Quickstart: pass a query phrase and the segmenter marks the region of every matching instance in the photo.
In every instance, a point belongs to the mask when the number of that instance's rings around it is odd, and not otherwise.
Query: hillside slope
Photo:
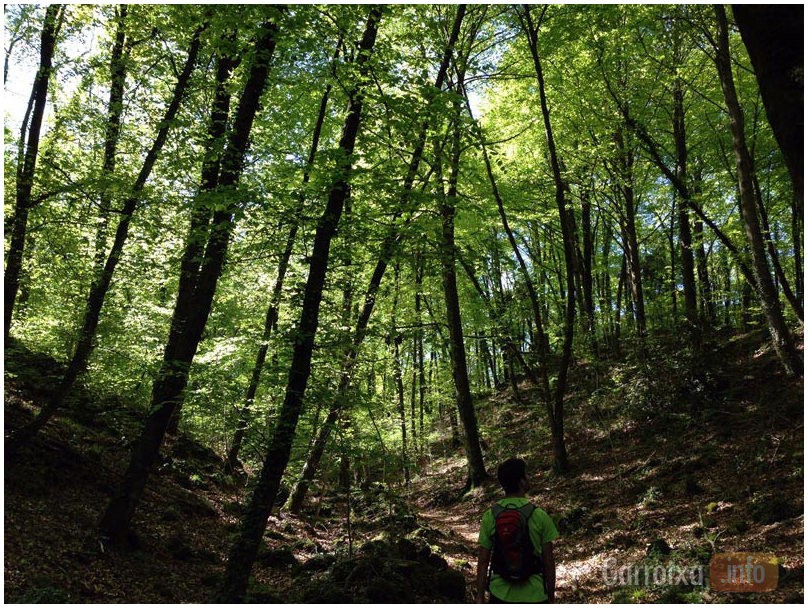
[[[576,381],[567,400],[567,439],[573,470],[566,478],[550,474],[549,439],[540,422],[544,417],[533,402],[516,403],[509,395],[496,395],[481,407],[480,420],[489,448],[486,459],[493,474],[496,463],[514,454],[525,458],[532,473],[531,497],[558,521],[561,537],[556,543],[559,585],[558,601],[581,603],[604,602],[803,602],[804,588],[803,380],[787,378],[762,333],[725,337],[707,345],[701,358],[686,368],[670,342],[653,348],[647,366],[622,361],[582,363],[572,376]],[[779,587],[774,593],[744,594],[715,593],[708,585],[613,585],[620,566],[654,569],[659,566],[680,573],[701,565],[706,580],[711,556],[727,552],[772,552],[779,560]],[[435,461],[430,476],[422,480],[417,499],[422,516],[467,540],[466,558],[473,563],[479,516],[501,494],[495,481],[455,502],[446,492],[447,483],[460,487],[464,480],[463,460],[454,454]],[[471,584],[472,567],[466,573]],[[685,582],[699,580],[688,575]]]
[[[477,402],[489,471],[513,453],[527,458],[532,472],[532,497],[557,520],[562,536],[557,545],[560,602],[705,601],[802,602],[804,573],[803,382],[786,378],[760,335],[726,336],[707,348],[702,359],[684,367],[669,344],[652,349],[647,367],[627,360],[578,363],[568,399],[568,447],[574,468],[570,476],[556,477],[549,472],[548,440],[529,386],[523,387],[521,404],[503,392]],[[220,456],[182,436],[166,446],[160,468],[152,477],[135,520],[138,548],[125,552],[101,552],[95,535],[97,521],[126,462],[129,443],[138,429],[137,414],[118,404],[79,390],[69,412],[57,417],[5,470],[5,600],[11,602],[207,603],[223,569],[245,492],[244,481],[222,476]],[[274,511],[255,570],[250,599],[255,602],[308,601],[320,602],[471,601],[479,517],[499,492],[495,481],[460,497],[465,476],[462,454],[442,439],[431,447],[431,459],[411,488],[372,483],[343,496],[327,489],[315,494],[301,518]],[[774,593],[739,596],[691,586],[623,587],[604,581],[604,565],[706,566],[714,553],[731,551],[773,552],[780,560],[780,586]],[[47,396],[60,368],[56,363],[13,344],[6,351],[4,416],[7,430],[24,423]]]

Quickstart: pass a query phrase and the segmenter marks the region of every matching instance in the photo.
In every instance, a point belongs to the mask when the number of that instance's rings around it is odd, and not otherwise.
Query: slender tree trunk
[[[731,312],[731,295],[732,291],[731,272],[729,262],[726,255],[719,255],[719,262],[720,276],[723,277],[723,294],[724,326],[728,327],[732,325]]]
[[[447,192],[443,190],[443,179],[439,147],[436,141],[436,175],[439,186],[439,202],[442,225],[439,246],[444,297],[447,311],[447,322],[449,334],[449,345],[457,409],[464,429],[464,445],[468,467],[467,490],[478,486],[489,476],[485,470],[479,437],[476,415],[470,390],[457,285],[455,262],[454,220],[456,211],[457,191],[457,183],[461,151],[460,124],[460,103],[455,101],[455,109],[452,121],[452,146],[450,162],[450,173]]]
[[[256,46],[255,58],[244,87],[222,157],[218,187],[227,200],[226,209],[214,213],[207,244],[196,282],[192,285],[186,280],[180,286],[161,368],[154,382],[148,416],[141,435],[133,447],[131,458],[122,483],[113,496],[101,520],[100,526],[103,536],[115,544],[125,541],[129,533],[130,523],[158,454],[175,407],[182,402],[190,368],[210,312],[218,279],[221,274],[233,225],[233,216],[239,203],[233,193],[242,173],[250,134],[261,96],[264,90],[275,45],[276,25],[268,22],[261,26]],[[193,233],[186,245],[191,248],[197,247]]]
[[[400,348],[402,338],[398,332],[396,321],[396,312],[398,305],[400,286],[400,268],[397,261],[394,267],[395,282],[391,320],[391,333],[389,339],[393,347],[393,372],[402,443],[401,455],[405,484],[409,486],[410,480],[408,461],[407,434],[405,396]]]
[[[231,473],[237,468],[240,449],[249,424],[249,413],[258,389],[270,341],[277,324],[284,283],[297,235],[299,224],[297,220],[305,202],[305,187],[308,183],[319,145],[319,141],[326,115],[332,85],[328,84],[321,99],[316,120],[310,149],[302,180],[302,185],[297,197],[297,205],[283,252],[278,263],[277,273],[265,319],[261,342],[257,352],[244,402],[239,412],[239,418],[232,442],[225,461],[225,471]],[[339,45],[333,59],[335,63],[338,57]]]
[[[690,344],[694,351],[698,351],[700,337],[696,288],[694,269],[694,261],[692,237],[688,207],[688,202],[679,198],[678,205],[679,250],[684,294],[684,312]],[[682,183],[687,184],[687,155],[686,134],[684,114],[684,94],[681,79],[677,77],[674,82],[673,97],[673,132],[676,151],[676,165],[675,172],[678,180]]]
[[[534,25],[529,6],[523,5],[524,15],[523,27],[527,36],[536,74],[545,132],[554,182],[556,203],[561,226],[565,261],[566,287],[567,297],[564,318],[564,340],[555,391],[554,401],[550,415],[553,451],[553,468],[556,473],[565,473],[570,470],[564,437],[564,403],[569,367],[572,356],[576,307],[575,300],[575,284],[574,279],[577,272],[575,250],[575,229],[573,215],[568,211],[565,198],[565,192],[568,188],[561,174],[561,165],[555,144],[546,95],[542,65],[538,50],[538,35],[541,19]]]
[[[301,476],[291,492],[287,504],[290,512],[296,515],[300,513],[304,499],[327,447],[331,434],[341,418],[347,425],[351,420],[351,411],[348,390],[352,381],[358,350],[354,337],[347,335],[345,338],[352,341],[345,358],[336,394],[323,423],[318,429],[315,425],[312,431],[312,440],[307,458]],[[343,305],[340,323],[342,327],[348,327],[352,310],[353,288],[349,271],[348,278],[343,293]],[[344,240],[345,251],[350,252],[350,233],[341,229],[340,233]],[[346,200],[344,213],[345,221],[350,219],[350,195]],[[362,333],[363,338],[369,316],[363,317],[364,323],[357,331]],[[343,257],[342,263],[350,267],[350,253]],[[318,412],[323,403],[318,402]]]
[[[592,270],[594,253],[594,242],[591,218],[591,203],[589,190],[585,189],[582,194],[581,216],[582,244],[580,275],[581,279],[581,288],[584,306],[582,312],[585,321],[584,326],[586,332],[589,337],[590,344],[593,354],[597,354],[597,348],[595,318],[595,310],[593,292],[593,274]]]
[[[84,371],[93,347],[100,314],[116,268],[121,258],[124,245],[128,236],[129,226],[143,190],[166,139],[185,93],[198,56],[201,35],[207,26],[202,24],[193,34],[186,62],[175,86],[172,99],[160,124],[156,138],[147,154],[140,172],[127,199],[123,205],[113,244],[102,272],[94,281],[88,297],[77,345],[66,372],[50,400],[30,424],[14,432],[5,442],[6,454],[11,454],[40,430],[60,407],[80,374]]]
[[[317,331],[322,293],[326,278],[331,241],[336,231],[348,192],[354,147],[359,129],[362,109],[362,84],[358,83],[349,93],[349,104],[339,144],[339,163],[334,172],[335,180],[331,187],[325,210],[317,225],[311,256],[309,275],[304,292],[303,304],[295,342],[285,397],[259,478],[247,503],[236,540],[230,552],[222,584],[217,594],[217,601],[230,603],[242,601],[245,595],[251,570],[284,472],[287,466],[309,376],[315,336]],[[370,11],[364,34],[358,48],[357,60],[359,77],[363,82],[367,77],[369,67],[367,61],[375,43],[382,8],[373,6]]]
[[[677,258],[676,254],[677,250],[675,240],[676,224],[675,220],[677,204],[680,199],[675,194],[672,198],[671,219],[669,227],[666,232],[670,261],[670,273],[669,277],[671,301],[671,310],[672,314],[671,321],[672,326],[677,323],[679,318],[678,311],[678,303]]]
[[[364,304],[356,324],[351,345],[346,352],[340,373],[340,382],[325,422],[320,429],[310,451],[300,477],[290,495],[288,503],[290,511],[295,514],[299,513],[309,486],[315,475],[326,448],[331,433],[348,397],[348,392],[358,358],[360,348],[367,334],[367,329],[375,304],[377,294],[388,265],[397,247],[400,236],[397,229],[392,229],[380,249],[378,260],[365,295]]]
[[[779,283],[788,302],[799,320],[803,321],[804,315],[803,308],[799,300],[792,290],[789,282],[782,267],[779,254],[775,245],[776,240],[772,237],[767,210],[757,178],[754,174],[752,178],[756,203],[757,203],[764,241],[774,270],[775,280]]]
[[[486,379],[486,388],[490,390],[496,388],[498,381],[494,359],[488,346],[488,342],[485,338],[481,340],[480,345],[481,354],[483,358],[486,369],[485,375]]]
[[[612,228],[605,214],[601,213],[601,219],[603,227],[602,267],[604,268],[602,275],[600,304],[601,314],[605,316],[605,320],[609,327],[605,330],[608,332],[605,342],[611,351],[614,345],[611,337],[614,337],[616,328],[614,321],[612,293],[611,290],[610,254],[612,238]]]
[[[9,247],[6,257],[6,264],[4,278],[4,337],[8,339],[17,295],[19,290],[27,229],[28,214],[32,204],[32,194],[40,141],[40,135],[46,104],[54,54],[59,28],[64,12],[64,5],[54,4],[47,7],[41,35],[39,68],[35,76],[31,94],[32,108],[28,125],[27,143],[22,154],[25,129],[21,132],[20,147],[21,153],[17,160],[18,165],[15,195],[15,207]]]
[[[622,257],[621,266],[615,302],[616,306],[615,315],[615,349],[616,353],[620,354],[621,324],[621,314],[622,292],[628,280],[627,273],[627,260],[628,256],[625,252]]]
[[[412,348],[411,353],[412,370],[410,375],[411,379],[410,390],[410,426],[411,448],[411,452],[415,457],[419,452],[419,437],[417,433],[417,359],[416,361],[417,346],[414,339],[411,344]]]
[[[189,328],[189,320],[202,304],[198,300],[197,291],[204,262],[206,244],[211,241],[212,225],[215,215],[214,208],[209,199],[219,186],[222,169],[222,160],[230,110],[231,96],[228,85],[231,71],[237,63],[236,59],[224,55],[217,60],[216,83],[208,128],[208,137],[201,170],[200,190],[191,213],[190,223],[180,267],[179,286],[164,360],[169,361],[176,356],[176,346],[169,348],[170,344],[176,344],[185,339],[183,335]],[[166,432],[170,435],[177,435],[182,401],[175,404]],[[232,39],[232,33],[226,37]]]
[[[762,235],[753,186],[753,163],[745,140],[743,112],[738,101],[731,69],[726,11],[722,5],[714,5],[719,34],[717,51],[715,59],[723,92],[729,113],[732,134],[744,227],[751,252],[754,275],[775,349],[787,373],[797,376],[802,376],[802,358],[794,345],[791,334],[785,322],[766,258],[765,246]]]
[[[641,271],[641,266],[636,226],[636,220],[635,195],[633,185],[633,174],[634,156],[632,151],[627,147],[622,129],[619,128],[617,136],[619,160],[623,181],[621,186],[625,207],[625,242],[627,253],[627,286],[630,290],[634,307],[634,318],[638,335],[640,340],[640,350],[642,355],[645,349],[644,345],[647,332],[646,326],[645,301]]]
[[[699,218],[694,223],[694,244],[696,256],[696,267],[701,296],[702,317],[710,328],[717,322],[713,290],[708,271],[707,254],[705,250],[703,223]],[[700,199],[702,188],[702,179],[701,168],[697,167],[693,180],[693,191],[697,201]]]
[[[702,317],[707,321],[708,326],[714,325],[716,321],[716,313],[712,287],[709,276],[707,260],[707,254],[704,247],[704,239],[703,224],[699,219],[694,222],[694,241],[696,256],[696,264],[697,274],[700,286],[701,298]]]
[[[424,425],[424,412],[427,386],[426,381],[424,355],[424,340],[422,306],[423,272],[423,260],[420,255],[416,257],[414,270],[416,287],[415,300],[415,315],[417,328],[415,334],[415,360],[418,389],[418,408],[419,430],[419,452],[422,451],[425,444]]]
[[[107,122],[105,132],[104,157],[102,169],[102,180],[109,180],[115,173],[117,148],[120,137],[121,121],[123,109],[123,96],[126,78],[126,70],[129,52],[126,36],[128,5],[121,5],[115,9],[117,25],[110,63],[111,82],[107,110]],[[95,271],[98,275],[103,269],[107,246],[107,235],[111,206],[110,190],[105,183],[101,193],[96,239]]]

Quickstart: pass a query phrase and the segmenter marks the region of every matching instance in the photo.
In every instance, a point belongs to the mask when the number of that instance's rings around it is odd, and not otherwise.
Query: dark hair
[[[526,464],[524,460],[520,458],[510,458],[499,465],[497,472],[497,478],[504,491],[509,494],[519,491],[519,483],[526,475]]]

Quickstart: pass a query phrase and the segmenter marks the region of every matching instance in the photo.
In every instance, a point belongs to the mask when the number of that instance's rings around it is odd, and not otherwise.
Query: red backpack
[[[538,574],[542,572],[541,558],[535,554],[534,548],[529,534],[528,523],[535,507],[529,503],[521,507],[506,507],[496,504],[492,507],[495,525],[495,530],[492,559],[492,572],[510,582],[521,582],[526,580],[533,574]]]

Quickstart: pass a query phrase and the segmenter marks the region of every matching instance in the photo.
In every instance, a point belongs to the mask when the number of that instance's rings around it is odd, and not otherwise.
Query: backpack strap
[[[536,508],[532,503],[528,503],[519,508],[519,510],[525,518],[528,522]]]
[[[529,523],[532,516],[536,508],[532,503],[527,503],[518,509],[524,518],[529,532]],[[534,547],[534,551],[538,551],[538,557],[541,558],[541,553],[542,547]],[[532,545],[532,539],[531,542]]]
[[[529,522],[536,508],[531,502],[522,506],[519,510],[525,518],[528,525],[528,531],[529,529]],[[542,556],[542,547],[534,547],[534,552],[538,573],[544,575],[544,564]],[[531,543],[532,545],[532,538]]]

